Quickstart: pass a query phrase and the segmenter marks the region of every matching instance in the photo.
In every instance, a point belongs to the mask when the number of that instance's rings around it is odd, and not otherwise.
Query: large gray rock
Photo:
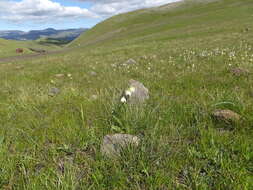
[[[140,139],[136,136],[131,135],[127,134],[115,134],[113,135],[107,135],[104,137],[103,142],[101,148],[101,153],[105,156],[111,157],[115,157],[120,156],[121,151],[129,146],[136,147],[139,145],[140,141]]]
[[[121,98],[121,102],[124,103],[136,104],[143,103],[148,99],[149,99],[149,91],[143,84],[138,81],[132,79],[130,80],[129,81],[129,88],[128,88],[124,91],[122,96]]]

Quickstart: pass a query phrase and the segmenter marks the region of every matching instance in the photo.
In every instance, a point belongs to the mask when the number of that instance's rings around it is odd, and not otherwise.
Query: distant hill
[[[36,52],[30,50],[32,49],[43,50],[47,51],[51,51],[61,49],[61,47],[56,44],[50,43],[45,44],[39,43],[36,41],[26,41],[8,40],[0,38],[0,59],[5,57],[16,56],[21,56],[25,54],[32,54]],[[23,53],[18,53],[17,54],[16,49],[20,48],[23,49]]]
[[[0,38],[2,38],[10,40],[37,40],[43,38],[47,38],[59,40],[70,41],[74,40],[76,38],[85,31],[88,30],[83,28],[75,29],[57,30],[52,28],[48,28],[44,30],[32,30],[28,32],[21,31],[15,30],[10,30],[0,31]]]

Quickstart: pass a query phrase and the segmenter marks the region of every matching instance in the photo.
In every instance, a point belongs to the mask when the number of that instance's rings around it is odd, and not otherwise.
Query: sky
[[[112,16],[117,14],[139,9],[144,8],[159,6],[169,3],[178,1],[180,0],[0,0],[0,30],[21,30],[26,31],[39,29],[52,28],[60,29],[75,28],[90,28],[105,19]]]

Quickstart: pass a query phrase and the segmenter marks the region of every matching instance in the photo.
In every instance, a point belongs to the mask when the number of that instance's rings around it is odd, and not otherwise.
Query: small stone
[[[129,88],[124,91],[122,96],[121,97],[121,101],[122,103],[129,102],[131,104],[135,104],[144,103],[148,98],[149,100],[149,91],[143,84],[138,81],[132,79],[130,80],[129,81]]]
[[[149,58],[145,55],[140,57],[142,58],[140,59],[145,59],[145,60]]]
[[[56,78],[60,78],[64,77],[64,74],[56,74],[55,76]]]
[[[50,89],[49,92],[49,96],[54,96],[60,93],[60,90],[57,88],[54,87]]]
[[[241,118],[242,117],[238,114],[230,110],[215,110],[212,114],[213,118],[217,120],[218,121],[222,121],[228,124],[235,122],[238,122]]]
[[[140,141],[140,139],[136,136],[131,135],[127,134],[116,134],[112,135],[106,135],[103,140],[103,142],[101,148],[101,153],[105,156],[111,157],[115,157],[120,156],[121,151],[128,146],[132,146],[136,147],[139,145]]]
[[[91,76],[96,76],[98,74],[96,72],[92,71],[89,73]]]
[[[153,55],[152,57],[153,59],[157,59],[157,55]]]
[[[16,69],[19,70],[23,69],[25,67],[23,66],[17,66]]]
[[[92,95],[91,98],[93,100],[97,100],[98,98],[98,96],[96,95]]]
[[[130,59],[123,63],[124,66],[130,65],[134,65],[138,63],[133,59]]]
[[[233,75],[238,76],[248,75],[249,73],[249,71],[245,69],[239,68],[234,68],[230,70],[230,71]]]

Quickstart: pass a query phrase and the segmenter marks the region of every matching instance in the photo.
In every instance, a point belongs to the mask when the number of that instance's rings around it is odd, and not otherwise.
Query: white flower
[[[126,103],[126,101],[127,101],[125,97],[122,97],[121,100],[122,103]]]
[[[127,96],[131,96],[132,92],[128,90],[126,91],[125,92],[126,97]]]

